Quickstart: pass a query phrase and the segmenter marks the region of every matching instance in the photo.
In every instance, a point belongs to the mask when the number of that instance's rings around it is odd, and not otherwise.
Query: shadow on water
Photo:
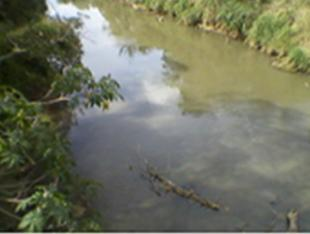
[[[103,183],[104,188],[94,205],[102,211],[106,228],[111,231],[260,231],[285,231],[285,213],[294,208],[299,210],[302,230],[310,230],[310,184],[309,180],[310,150],[310,92],[305,77],[282,72],[270,67],[266,58],[238,43],[228,41],[216,35],[210,35],[178,25],[168,19],[163,23],[159,23],[156,18],[130,9],[111,0],[75,0],[74,4],[59,4],[53,1],[58,13],[63,16],[74,16],[79,12],[85,14],[81,35],[84,51],[83,61],[97,77],[110,72],[121,84],[125,102],[114,103],[107,113],[93,108],[79,118],[79,123],[71,132],[73,151],[80,172]],[[228,209],[218,212],[209,211],[185,200],[169,194],[159,197],[151,191],[146,181],[142,180],[137,172],[127,169],[131,165],[135,168],[145,158],[168,178],[185,187],[194,189],[201,194],[224,205]],[[282,215],[275,217],[275,212]]]

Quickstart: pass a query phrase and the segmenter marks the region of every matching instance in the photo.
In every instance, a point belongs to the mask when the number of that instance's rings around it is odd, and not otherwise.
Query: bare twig
[[[26,52],[26,50],[17,50],[12,52],[11,52],[7,54],[3,55],[0,56],[0,63],[2,63],[2,62],[11,58],[18,55],[22,54]]]
[[[19,221],[21,220],[21,218],[14,214],[8,211],[0,206],[0,212],[6,215],[7,216]]]

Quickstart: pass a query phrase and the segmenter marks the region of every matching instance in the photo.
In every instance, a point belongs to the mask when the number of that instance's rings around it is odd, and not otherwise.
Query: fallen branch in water
[[[287,220],[288,232],[298,232],[298,212],[295,210],[291,210],[287,215]]]
[[[194,191],[191,189],[185,189],[177,185],[171,181],[158,174],[154,168],[148,165],[146,171],[148,176],[152,179],[160,183],[165,191],[168,192],[166,193],[171,192],[177,195],[186,199],[192,200],[192,201],[197,203],[204,207],[217,211],[220,209],[220,205],[216,203],[210,201],[200,196]]]

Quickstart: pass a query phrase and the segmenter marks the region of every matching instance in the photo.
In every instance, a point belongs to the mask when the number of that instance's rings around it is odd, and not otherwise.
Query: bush
[[[15,25],[20,25],[29,23],[29,21],[34,21],[41,17],[43,15],[47,8],[44,0],[29,0],[25,1],[15,0],[1,0],[0,3],[0,21],[5,21],[5,22],[10,24],[11,23]],[[23,9],[21,10],[16,10],[18,9]]]
[[[57,22],[52,20],[40,20],[30,26],[27,26],[13,30],[7,33],[6,37],[2,42],[0,53],[6,54],[16,50],[21,50],[25,52],[0,63],[0,82],[15,88],[23,93],[27,98],[34,99],[40,98],[49,88],[52,82],[61,71],[62,66],[76,63],[80,58],[82,52],[79,41],[70,25],[66,23]]]
[[[31,232],[46,231],[79,231],[83,230],[94,231],[100,230],[100,226],[96,222],[96,214],[87,208],[86,198],[86,194],[91,188],[91,184],[85,184],[72,173],[73,162],[69,153],[69,143],[56,126],[49,116],[43,113],[42,107],[37,103],[32,103],[26,100],[21,93],[13,89],[0,87],[0,166],[1,172],[0,177],[1,191],[0,214],[5,214],[6,217],[1,216],[0,223],[0,231],[17,230],[17,224],[19,230]],[[91,218],[93,226],[79,225]],[[86,211],[78,214],[76,212],[76,207],[82,207]],[[83,185],[85,190],[79,191],[78,195],[76,187]]]

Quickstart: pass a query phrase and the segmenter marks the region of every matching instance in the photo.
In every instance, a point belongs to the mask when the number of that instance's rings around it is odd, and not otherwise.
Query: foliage
[[[1,88],[0,97],[0,165],[1,171],[6,173],[0,175],[0,186],[2,189],[0,193],[2,200],[0,206],[4,207],[6,203],[11,204],[16,202],[16,214],[21,218],[18,229],[28,231],[80,231],[85,229],[78,224],[97,214],[84,211],[77,215],[76,208],[79,207],[83,210],[87,209],[87,200],[90,196],[85,196],[88,191],[92,187],[90,183],[84,183],[71,173],[73,162],[69,156],[69,143],[66,139],[59,131],[55,124],[48,115],[44,114],[41,104],[27,101],[20,92],[9,88]],[[94,231],[98,230],[98,224],[94,225],[95,217],[92,220],[92,228],[87,226],[87,231]],[[83,185],[83,190],[79,190],[77,195],[77,187]],[[8,213],[14,213],[13,207],[9,208]],[[12,184],[15,180],[16,184]]]
[[[1,0],[0,3],[0,21],[4,21],[7,23],[17,25],[26,24],[37,19],[42,17],[42,14],[47,10],[46,6],[45,1],[39,0],[29,0],[25,1],[15,0]],[[22,9],[22,11],[16,10],[17,9]]]
[[[21,93],[10,88],[1,88],[0,98],[0,167],[2,172],[6,172],[0,176],[2,191],[0,192],[3,203],[9,203],[16,201],[17,206],[16,209],[17,215],[22,217],[18,227],[21,230],[32,231],[55,230],[61,230],[65,231],[74,228],[74,206],[73,202],[81,202],[81,200],[73,199],[75,191],[75,186],[72,182],[75,178],[71,171],[74,162],[68,157],[69,151],[69,143],[59,131],[50,117],[42,112],[42,106],[38,103],[33,103],[26,100]],[[12,186],[11,183],[15,180],[19,182]],[[13,213],[12,207],[8,212]],[[87,185],[83,188],[87,190]],[[8,183],[5,182],[9,179]]]
[[[73,23],[65,21],[47,18],[43,16],[45,6],[44,1],[29,1],[29,5],[20,13],[22,20],[14,19],[18,3],[23,4],[27,1],[15,0],[5,0],[0,2],[0,15],[7,25],[4,29],[6,34],[0,34],[0,189],[0,231],[14,231],[18,230],[34,232],[41,231],[96,231],[100,230],[97,213],[91,209],[88,201],[94,193],[94,183],[80,178],[72,172],[74,163],[70,156],[70,146],[65,134],[62,130],[63,126],[48,114],[51,106],[56,106],[69,112],[73,112],[78,107],[96,107],[108,108],[108,103],[122,97],[118,94],[119,84],[108,75],[96,81],[89,69],[83,66],[80,61],[82,53],[81,46]]]
[[[47,101],[47,103],[51,103],[65,100],[70,104],[71,108],[75,108],[81,105],[87,108],[96,106],[104,109],[108,108],[108,102],[114,100],[118,98],[122,98],[118,91],[120,87],[118,83],[112,79],[110,75],[102,77],[99,81],[95,81],[93,77],[91,72],[86,68],[81,65],[76,65],[65,72],[64,76],[60,79],[55,79],[51,86],[50,94],[44,98],[48,98],[50,96],[58,96],[58,99]]]
[[[11,86],[19,90],[29,98],[34,99],[38,99],[48,90],[51,83],[61,72],[64,66],[71,66],[80,61],[80,57],[82,53],[80,47],[80,43],[72,28],[68,23],[64,23],[53,20],[44,19],[32,24],[14,30],[10,30],[3,41],[0,51],[1,54],[7,54],[17,50],[25,52],[0,63],[0,68],[2,72],[0,76],[0,82]],[[36,90],[35,94],[32,90]]]

